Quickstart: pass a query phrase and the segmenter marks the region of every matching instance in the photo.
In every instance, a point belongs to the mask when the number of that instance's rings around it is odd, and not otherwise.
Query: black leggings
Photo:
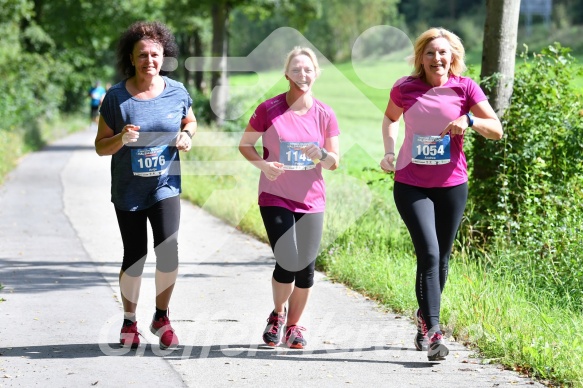
[[[439,324],[439,320],[441,296],[447,279],[449,258],[452,250],[454,240],[465,209],[468,193],[467,183],[452,187],[440,188],[423,188],[395,182],[394,187],[394,198],[396,206],[403,220],[409,231],[415,249],[417,260],[416,295],[419,306],[429,329]]]
[[[323,227],[324,213],[299,213],[277,206],[261,206],[260,210],[266,230],[276,261],[273,277],[277,282],[289,284],[295,282],[295,286],[299,288],[311,288],[314,283],[315,262],[320,245]]]
[[[116,208],[116,213],[124,248],[123,262],[121,269],[130,276],[136,277],[142,275],[148,251],[148,245],[147,220],[149,220],[152,229],[154,241],[154,249],[156,256],[156,269],[165,273],[174,272],[178,267],[178,246],[177,239],[180,220],[180,196],[175,196],[160,201],[146,209],[138,211],[123,211]]]

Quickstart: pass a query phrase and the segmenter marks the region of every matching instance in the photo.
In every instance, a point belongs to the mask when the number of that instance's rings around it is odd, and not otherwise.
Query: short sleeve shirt
[[[281,161],[280,151],[282,142],[315,143],[320,147],[324,147],[325,139],[339,135],[338,123],[332,108],[315,99],[312,107],[303,115],[299,115],[290,110],[284,93],[260,103],[249,121],[250,126],[258,132],[262,132],[263,152],[263,159],[267,161]],[[258,205],[263,206],[276,206],[285,208],[294,212],[305,213],[316,213],[325,211],[325,187],[321,164],[317,163],[315,168],[307,170],[287,170],[274,181],[269,181],[262,173],[260,177]]]
[[[181,126],[181,121],[185,118],[192,103],[192,99],[182,84],[164,76],[165,88],[158,96],[148,100],[134,98],[127,90],[123,81],[110,88],[104,99],[100,112],[105,122],[116,134],[120,133],[125,125],[130,124],[140,126],[140,136],[137,142],[127,144],[111,157],[111,199],[117,209],[128,211],[143,210],[164,199],[178,195],[181,191],[180,162],[179,154],[175,142]],[[163,172],[155,176],[146,176],[136,175],[136,155],[150,155],[149,151],[164,149],[164,158],[155,159],[151,158],[149,162],[164,164]]]
[[[405,138],[398,154],[395,177],[395,181],[407,184],[426,188],[455,186],[468,181],[466,156],[463,151],[463,136],[452,136],[450,144],[450,162],[446,164],[434,165],[425,165],[412,163],[412,158],[415,135],[424,136],[437,136],[445,129],[450,122],[469,112],[471,107],[487,98],[477,83],[470,78],[455,76],[451,76],[443,86],[433,87],[419,78],[408,76],[400,79],[395,83],[390,93],[391,101],[403,110],[405,126]]]

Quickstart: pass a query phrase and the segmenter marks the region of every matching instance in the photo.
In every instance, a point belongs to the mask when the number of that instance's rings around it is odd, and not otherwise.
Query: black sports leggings
[[[454,240],[465,209],[468,193],[467,183],[452,187],[440,188],[423,188],[395,182],[394,187],[394,198],[396,206],[409,231],[415,250],[417,259],[416,294],[419,306],[429,329],[439,324],[439,320],[441,296],[447,279],[449,258],[452,250]]]
[[[273,277],[277,282],[289,284],[295,282],[295,286],[299,288],[309,288],[313,286],[314,282],[315,261],[317,257],[322,235],[324,217],[324,213],[301,213],[293,212],[285,208],[276,206],[261,206],[260,210],[266,230],[276,261]]]
[[[147,223],[149,219],[152,230],[154,241],[154,249],[156,256],[156,269],[167,274],[178,269],[178,248],[177,239],[180,220],[180,196],[175,196],[159,201],[147,209],[136,211],[123,211],[116,208],[116,213],[124,248],[123,262],[121,269],[130,276],[137,277],[142,275],[148,251],[147,245],[148,243]]]

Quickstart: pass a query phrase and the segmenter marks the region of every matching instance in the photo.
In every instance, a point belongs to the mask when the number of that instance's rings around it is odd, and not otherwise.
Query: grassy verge
[[[337,113],[341,127],[341,167],[333,172],[325,172],[328,197],[325,232],[317,266],[332,279],[344,283],[395,311],[411,315],[416,305],[414,290],[415,259],[408,234],[397,213],[392,198],[392,178],[378,171],[378,163],[383,153],[380,130],[383,111],[388,95],[388,89],[378,89],[361,80],[349,63],[335,67],[326,67],[315,89],[315,96],[332,106]],[[463,253],[467,251],[456,245],[453,254],[450,275],[443,299],[442,321],[448,331],[458,340],[478,349],[484,358],[547,381],[583,387],[583,341],[578,329],[583,323],[582,312],[566,307],[558,308],[547,298],[519,279],[510,276],[494,263],[486,269]],[[183,179],[185,196],[212,213],[226,220],[240,229],[265,241],[265,234],[256,203],[259,172],[241,157],[236,149],[240,133],[223,133],[213,128],[202,128],[196,140],[197,146],[189,156],[189,171]],[[369,71],[380,76],[397,77],[408,72],[403,66],[388,73],[384,66],[371,66]],[[258,101],[286,90],[285,83],[280,82],[271,88]],[[241,76],[232,80],[238,86],[255,82],[257,78]]]
[[[61,138],[70,133],[86,128],[88,125],[88,121],[85,116],[77,115],[64,115],[56,118],[40,120],[28,126],[15,131],[10,131],[0,130],[0,185],[4,180],[5,176],[16,166],[20,158],[29,152],[37,150],[54,140]]]

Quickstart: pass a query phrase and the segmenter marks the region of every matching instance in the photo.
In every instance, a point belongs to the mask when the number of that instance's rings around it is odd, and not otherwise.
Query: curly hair
[[[422,62],[423,52],[427,44],[433,40],[439,38],[445,38],[451,46],[452,56],[449,73],[459,77],[466,69],[465,60],[465,50],[459,37],[450,31],[443,28],[430,28],[430,29],[421,34],[417,39],[414,46],[414,56],[411,58],[414,66],[412,76],[422,78],[426,77]]]
[[[129,78],[135,75],[135,69],[131,62],[130,55],[133,52],[134,46],[138,41],[147,39],[159,43],[163,49],[163,56],[177,58],[178,56],[178,47],[176,43],[175,38],[167,26],[159,22],[147,22],[142,21],[132,24],[122,35],[118,43],[117,52],[117,66],[121,74]],[[161,70],[159,74],[164,75],[169,72]]]

